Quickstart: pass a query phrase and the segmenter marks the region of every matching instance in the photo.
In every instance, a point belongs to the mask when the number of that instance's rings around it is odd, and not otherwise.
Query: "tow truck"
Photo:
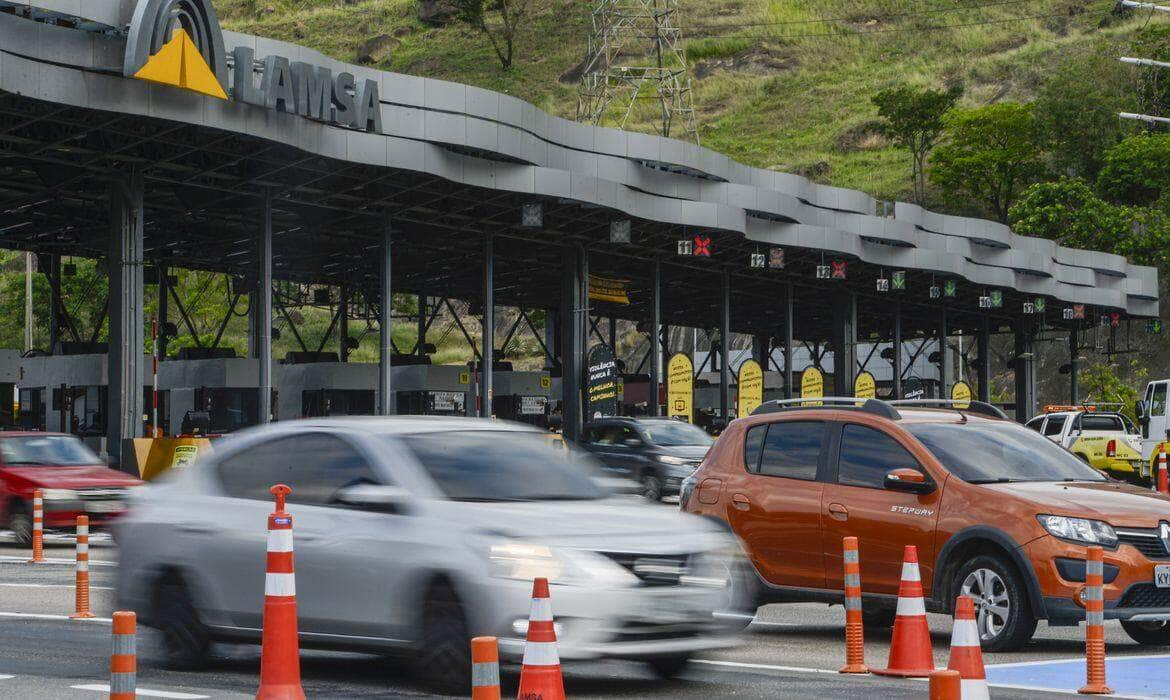
[[[1121,404],[1085,404],[1081,405],[1046,405],[1042,414],[1032,419],[1026,425],[1064,447],[1094,468],[1110,476],[1138,485],[1147,486],[1151,484],[1151,462],[1143,458],[1142,438],[1133,422],[1120,411]]]

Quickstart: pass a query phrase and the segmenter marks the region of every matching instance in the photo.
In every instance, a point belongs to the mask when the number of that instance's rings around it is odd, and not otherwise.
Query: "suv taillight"
[[[1111,458],[1116,456],[1116,439],[1112,439],[1108,441],[1106,451],[1106,456]]]

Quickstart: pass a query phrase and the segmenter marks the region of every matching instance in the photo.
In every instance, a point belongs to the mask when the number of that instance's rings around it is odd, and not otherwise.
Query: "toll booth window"
[[[289,502],[312,505],[327,505],[335,502],[336,493],[342,488],[361,483],[377,483],[381,481],[366,460],[350,445],[338,437],[324,433],[308,433],[271,440],[242,450],[220,461],[217,468],[225,492],[231,497],[271,501],[270,485],[284,483],[292,487]]]
[[[886,474],[891,470],[903,468],[921,469],[919,462],[900,444],[886,433],[864,426],[848,424],[843,427],[841,448],[838,464],[838,483],[845,485],[874,488],[883,488]]]
[[[1050,415],[1042,433],[1047,436],[1055,436],[1060,435],[1067,419],[1067,415]]]
[[[815,481],[826,425],[820,421],[785,421],[768,424],[761,451],[759,470],[760,475]]]

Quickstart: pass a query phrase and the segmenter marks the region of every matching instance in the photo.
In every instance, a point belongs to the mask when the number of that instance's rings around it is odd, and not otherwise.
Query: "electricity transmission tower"
[[[672,134],[698,142],[691,84],[678,21],[678,0],[593,0],[592,32],[579,86],[577,117],[579,121],[601,125],[607,123],[624,129],[641,102],[656,101],[660,114],[654,119],[656,132],[668,138]]]
[[[1127,64],[1159,69],[1170,69],[1170,63],[1145,58],[1121,57],[1120,61]],[[1120,118],[1145,122],[1151,124],[1170,124],[1170,118],[1137,113],[1123,112],[1119,114]],[[1120,0],[1120,6],[1136,9],[1143,9],[1166,13],[1170,13],[1170,7],[1133,0]]]

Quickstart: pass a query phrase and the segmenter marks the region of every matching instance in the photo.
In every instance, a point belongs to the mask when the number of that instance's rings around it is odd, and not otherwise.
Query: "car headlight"
[[[1044,528],[1052,535],[1059,538],[1087,544],[1103,545],[1109,547],[1116,546],[1118,541],[1116,533],[1110,524],[1100,521],[1072,517],[1052,515],[1038,515],[1037,518]]]
[[[547,578],[551,584],[568,585],[590,585],[611,586],[630,585],[636,581],[633,575],[618,565],[598,555],[582,551],[550,547],[541,544],[521,541],[505,541],[492,544],[489,550],[489,564],[491,577],[528,581],[538,577]]]
[[[77,491],[70,489],[42,489],[42,499],[48,501],[58,501],[77,500],[78,496]]]
[[[680,466],[690,464],[690,460],[687,459],[669,455],[657,455],[656,458],[659,462],[666,464]]]

